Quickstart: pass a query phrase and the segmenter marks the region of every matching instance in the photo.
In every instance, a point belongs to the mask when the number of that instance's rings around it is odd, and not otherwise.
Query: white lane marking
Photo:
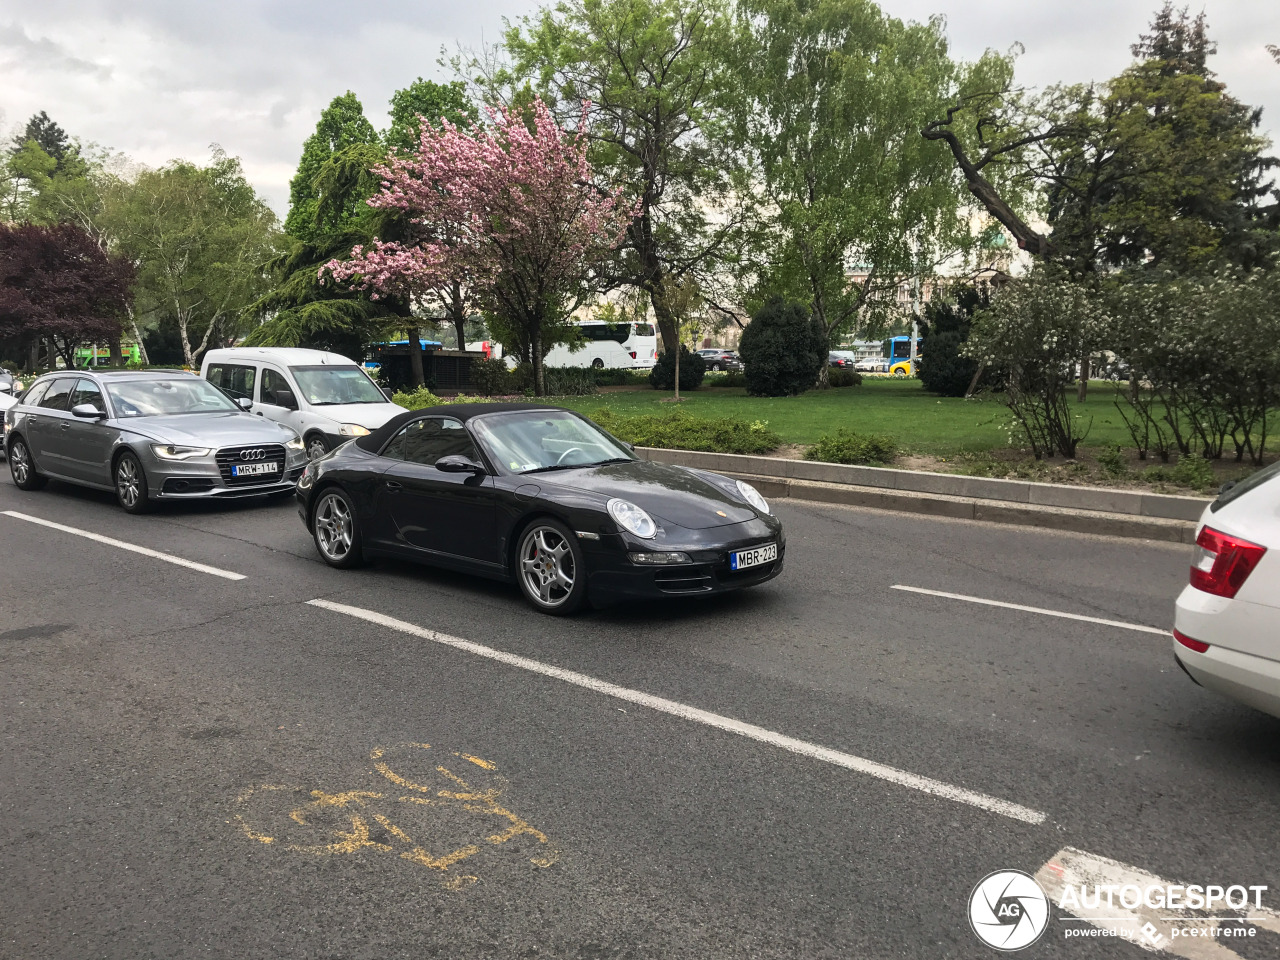
[[[1246,922],[1265,929],[1280,932],[1280,914],[1254,903],[1255,891],[1247,891],[1249,901],[1239,909],[1216,903],[1210,910],[1148,905],[1145,901],[1148,889],[1157,888],[1152,899],[1158,901],[1173,888],[1180,900],[1185,899],[1186,883],[1173,883],[1134,866],[1066,846],[1042,866],[1034,877],[1058,909],[1153,952],[1159,951],[1194,960],[1240,960],[1239,954],[1228,948]],[[1122,895],[1131,902],[1141,896],[1144,900],[1132,909],[1119,902]],[[1126,893],[1124,887],[1136,888]]]
[[[121,549],[157,559],[201,572],[231,580],[241,580],[246,578],[240,574],[188,560],[165,553],[125,542],[108,537],[10,510],[5,510],[4,515],[68,533]]]
[[[1104,625],[1129,630],[1166,636],[1170,636],[1170,630],[1143,625],[1082,615],[977,597],[904,585],[892,585],[892,589],[991,606]]]
[[[521,669],[579,686],[605,695],[728,732],[916,790],[1031,824],[1045,822],[1046,814],[1020,805],[794,738],[754,725],[624,687],[524,657],[430,630],[365,609],[314,598],[308,604],[376,624]]]

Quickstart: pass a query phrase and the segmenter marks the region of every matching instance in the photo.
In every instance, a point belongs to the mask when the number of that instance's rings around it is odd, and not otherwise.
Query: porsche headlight
[[[737,487],[739,492],[747,503],[759,512],[763,513],[767,515],[771,515],[771,510],[768,503],[753,486],[741,480],[737,480]]]
[[[152,444],[152,451],[159,458],[165,460],[185,461],[194,458],[207,456],[212,452],[212,448],[206,448],[168,444]]]
[[[296,436],[292,439],[287,441],[284,445],[287,451],[301,452],[306,448],[302,438]]]
[[[646,539],[653,538],[657,532],[656,522],[641,508],[625,500],[615,498],[608,500],[607,509],[610,515],[622,528],[639,537]]]
[[[370,431],[366,428],[358,424],[350,423],[340,425],[339,434],[345,437],[356,437],[369,435]]]

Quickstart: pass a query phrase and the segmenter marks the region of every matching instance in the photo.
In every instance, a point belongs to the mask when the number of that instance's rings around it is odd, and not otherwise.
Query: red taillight
[[[1265,547],[1240,538],[1228,535],[1206,526],[1201,531],[1196,542],[1197,546],[1190,572],[1190,584],[1197,589],[1215,595],[1232,599],[1266,552]]]
[[[1176,641],[1182,645],[1196,652],[1201,653],[1207,652],[1209,648],[1209,644],[1190,638],[1174,628],[1173,635]]]
[[[633,360],[637,358],[637,352],[635,351],[630,351],[629,354],[630,356]]]

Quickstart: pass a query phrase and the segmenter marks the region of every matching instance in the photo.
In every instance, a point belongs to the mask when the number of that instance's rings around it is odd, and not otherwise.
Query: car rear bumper
[[[1280,717],[1280,662],[1211,645],[1204,653],[1194,651],[1175,640],[1173,644],[1175,657],[1191,678],[1204,687],[1274,716]]]
[[[1280,611],[1251,602],[1214,596],[1187,586],[1179,597],[1176,606],[1175,629],[1184,636],[1209,647],[1203,652],[1192,649],[1175,639],[1173,645],[1175,657],[1190,677],[1202,686],[1280,718]]]

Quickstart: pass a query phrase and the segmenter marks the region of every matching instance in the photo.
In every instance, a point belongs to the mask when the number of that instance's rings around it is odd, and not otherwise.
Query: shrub
[[[1218,480],[1210,462],[1200,455],[1184,455],[1179,457],[1177,463],[1172,467],[1152,467],[1143,472],[1144,479],[1167,482],[1190,488],[1202,493],[1210,492],[1218,486]]]
[[[830,370],[828,376],[829,387],[838,388],[856,386],[861,386],[863,378],[859,372],[844,368],[836,368]]]
[[[392,402],[397,404],[409,410],[415,410],[425,408],[449,402],[445,399],[432,394],[425,386],[411,391],[396,391],[392,397]]]
[[[682,345],[680,349],[680,390],[685,391],[693,391],[700,387],[705,377],[706,369],[705,359]],[[673,390],[675,382],[675,366],[674,353],[667,351],[659,356],[655,365],[648,378],[650,385],[657,390]]]
[[[810,311],[800,303],[788,303],[779,298],[774,298],[757,312],[744,330],[738,352],[745,366],[745,385],[749,394],[760,396],[784,396],[797,395],[814,386],[818,373],[828,357],[828,339],[821,323],[810,315]]]
[[[746,381],[744,373],[740,371],[722,372],[709,373],[704,381],[704,386],[724,388],[734,387],[738,388],[745,387]]]
[[[472,379],[478,392],[485,396],[505,395],[515,392],[514,379],[504,360],[498,359],[477,359],[472,361]]]
[[[547,396],[583,396],[597,393],[596,371],[588,367],[578,367],[558,368],[544,367],[544,380]],[[509,383],[511,392],[533,396],[533,372],[531,367],[522,364],[512,371]]]
[[[1121,450],[1118,446],[1113,445],[1098,454],[1097,459],[1100,465],[1109,476],[1117,478],[1125,475],[1128,471],[1128,467]]]
[[[595,381],[598,386],[614,386],[637,385],[647,381],[649,375],[647,371],[622,368],[595,369]]]
[[[834,435],[828,434],[821,437],[817,443],[804,452],[805,460],[847,464],[877,465],[892,462],[897,454],[897,444],[894,438],[886,435],[862,435],[840,428]]]
[[[603,407],[592,414],[592,419],[618,438],[638,446],[743,454],[762,454],[776,449],[783,439],[763,421],[748,422],[734,418],[701,418],[679,409],[664,415],[623,416]]]
[[[942,397],[964,397],[977,369],[977,361],[960,353],[962,338],[958,332],[942,332],[929,337],[928,350],[920,356],[918,363],[919,376],[925,390]]]

